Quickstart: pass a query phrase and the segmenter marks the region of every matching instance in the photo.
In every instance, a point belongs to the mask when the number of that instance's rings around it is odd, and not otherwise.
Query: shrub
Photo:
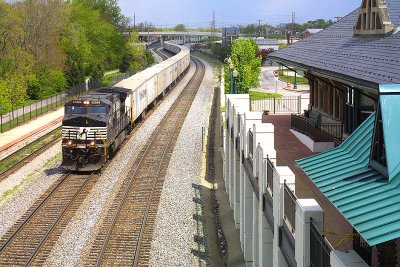
[[[41,68],[34,73],[34,77],[28,86],[28,94],[31,99],[41,99],[64,91],[67,87],[67,82],[65,77],[63,73],[58,71],[50,70],[45,68]]]

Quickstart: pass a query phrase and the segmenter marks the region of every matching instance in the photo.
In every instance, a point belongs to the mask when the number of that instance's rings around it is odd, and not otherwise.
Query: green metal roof
[[[400,237],[400,175],[395,176],[390,181],[383,175],[369,166],[370,154],[375,118],[375,112],[340,146],[332,150],[303,159],[297,161],[298,164],[316,185],[371,246],[391,240]],[[394,139],[388,143],[385,135],[385,143],[387,149],[389,143],[394,143]],[[398,118],[396,124],[399,128]],[[395,126],[391,125],[390,130]]]

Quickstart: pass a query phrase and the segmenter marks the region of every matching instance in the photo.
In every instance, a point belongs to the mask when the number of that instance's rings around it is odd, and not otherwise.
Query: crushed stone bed
[[[205,259],[199,259],[199,255],[195,255],[197,250],[200,254],[204,253],[204,245],[199,247],[198,243],[194,240],[194,236],[199,235],[197,222],[194,218],[198,214],[197,205],[193,200],[194,198],[199,199],[198,193],[195,186],[200,184],[202,173],[202,159],[203,155],[202,144],[202,128],[208,126],[213,88],[212,84],[213,78],[212,68],[206,62],[202,61],[206,66],[206,73],[202,84],[195,98],[181,130],[168,168],[160,201],[151,247],[150,262],[150,266],[198,266]]]

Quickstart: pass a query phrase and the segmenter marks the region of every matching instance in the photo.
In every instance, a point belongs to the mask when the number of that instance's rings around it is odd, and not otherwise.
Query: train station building
[[[329,28],[273,54],[273,59],[304,74],[310,80],[310,105],[304,116],[293,116],[292,121],[292,128],[312,137],[314,142],[334,140],[336,146],[346,140],[342,147],[296,162],[327,198],[350,223],[366,244],[371,247],[376,246],[379,260],[384,260],[378,254],[383,253],[387,259],[387,242],[391,243],[390,247],[394,248],[400,235],[400,216],[399,197],[400,189],[396,188],[400,181],[399,164],[400,111],[396,104],[400,99],[400,13],[400,2],[394,1],[363,0],[360,7]],[[314,128],[319,135],[310,134],[304,129]]]
[[[271,59],[308,78],[310,86],[310,105],[304,113],[283,117],[252,112],[245,99],[232,95],[226,97],[226,125],[224,150],[226,186],[241,236],[242,246],[246,262],[253,266],[398,266],[400,227],[400,108],[400,2],[393,0],[363,0],[360,7],[327,29],[271,54]],[[291,129],[286,129],[282,126],[286,121]]]

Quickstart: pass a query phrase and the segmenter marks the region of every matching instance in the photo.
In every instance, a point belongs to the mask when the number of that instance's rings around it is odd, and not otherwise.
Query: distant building
[[[222,45],[224,46],[228,45],[232,45],[233,41],[238,38],[239,34],[239,28],[235,27],[223,27],[222,30]]]
[[[266,49],[270,49],[278,50],[279,48],[279,41],[276,39],[266,39],[263,37],[256,37],[254,38],[253,38],[257,44],[259,48],[259,50]]]
[[[307,30],[303,31],[303,38],[305,38],[317,33],[323,30],[324,29],[305,29]]]

